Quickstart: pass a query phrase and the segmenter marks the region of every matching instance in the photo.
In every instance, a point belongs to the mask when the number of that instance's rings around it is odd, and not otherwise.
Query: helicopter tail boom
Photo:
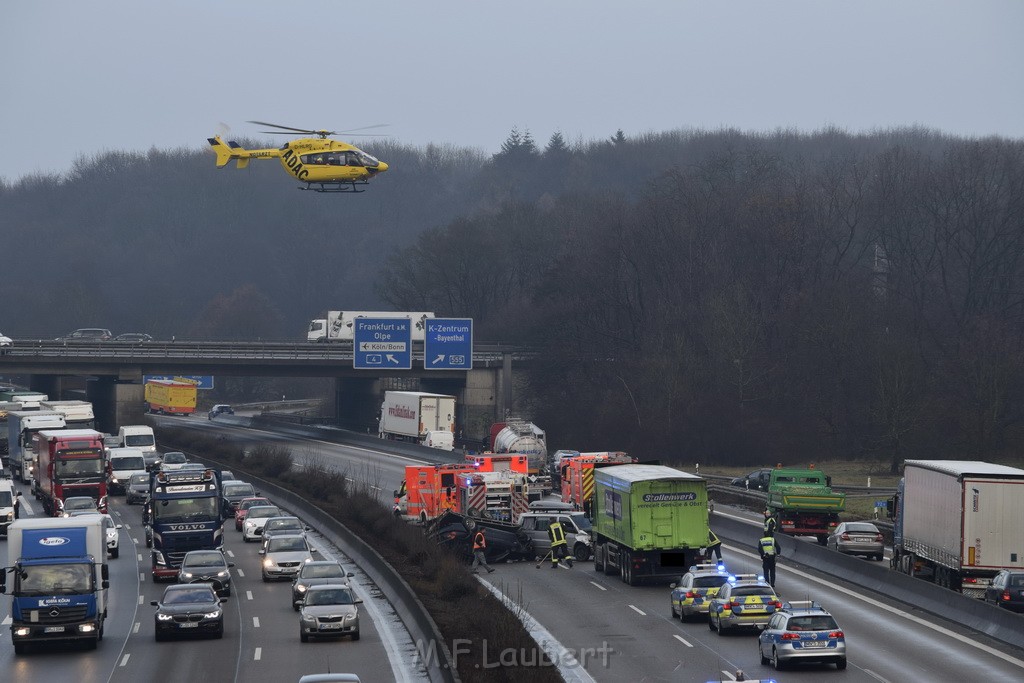
[[[237,168],[243,169],[246,168],[251,158],[249,152],[233,141],[225,143],[219,135],[212,138],[207,139],[216,154],[216,163],[217,167],[224,167],[233,159],[237,161]]]

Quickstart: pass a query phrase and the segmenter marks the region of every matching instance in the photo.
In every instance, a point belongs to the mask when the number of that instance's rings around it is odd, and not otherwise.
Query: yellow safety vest
[[[769,556],[774,557],[776,554],[776,543],[774,537],[763,537],[759,542],[761,550],[764,556]]]
[[[566,544],[565,534],[562,526],[559,522],[554,522],[549,527],[549,536],[551,539],[551,543],[552,547]]]

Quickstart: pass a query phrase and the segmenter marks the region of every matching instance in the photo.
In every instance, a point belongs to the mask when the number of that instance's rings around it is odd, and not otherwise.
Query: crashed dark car
[[[534,560],[534,551],[532,541],[528,534],[516,525],[469,517],[450,512],[446,512],[431,523],[427,531],[428,536],[440,544],[457,552],[468,561],[472,561],[472,537],[478,525],[485,526],[486,546],[485,556],[489,563],[511,560]]]

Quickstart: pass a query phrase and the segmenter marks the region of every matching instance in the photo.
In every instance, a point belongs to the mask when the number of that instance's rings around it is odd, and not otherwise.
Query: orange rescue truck
[[[588,452],[563,460],[561,467],[562,502],[571,504],[577,510],[587,510],[587,503],[594,493],[594,468],[608,465],[629,464],[637,461],[624,452]]]

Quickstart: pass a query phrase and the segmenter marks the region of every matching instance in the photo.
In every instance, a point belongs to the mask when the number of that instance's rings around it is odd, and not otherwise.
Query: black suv
[[[768,489],[770,478],[771,468],[762,468],[740,477],[735,478],[731,481],[731,485],[745,488],[753,490],[759,490],[764,491]]]

